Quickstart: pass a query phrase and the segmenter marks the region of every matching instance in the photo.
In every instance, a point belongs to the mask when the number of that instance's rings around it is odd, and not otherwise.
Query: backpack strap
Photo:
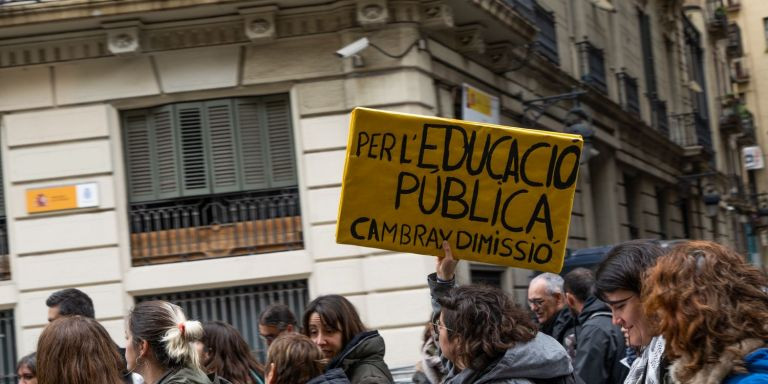
[[[610,312],[602,311],[604,312],[597,312],[589,316],[587,320],[590,320],[598,316],[603,316],[612,317],[612,313]]]

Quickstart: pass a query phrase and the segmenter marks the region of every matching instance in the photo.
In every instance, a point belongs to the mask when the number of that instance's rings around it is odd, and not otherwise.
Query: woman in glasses
[[[623,243],[612,248],[597,269],[595,286],[598,297],[610,307],[614,324],[621,326],[626,336],[627,345],[638,348],[643,352],[635,359],[625,380],[624,384],[661,384],[671,382],[668,372],[668,360],[665,353],[665,340],[654,331],[654,319],[646,315],[642,308],[641,293],[643,286],[643,277],[665,251],[656,242],[647,240],[634,240]]]
[[[196,343],[197,350],[201,358],[202,365],[205,371],[225,379],[233,384],[264,384],[263,380],[264,368],[253,356],[247,343],[233,326],[223,321],[213,321],[203,324],[203,338]]]
[[[36,355],[34,352],[21,358],[17,364],[16,368],[18,379],[18,384],[38,384],[36,376]]]
[[[434,311],[433,316],[434,332],[437,336],[441,355],[446,361],[447,373],[443,384],[483,383],[519,384],[543,381],[550,383],[574,383],[573,369],[565,349],[554,339],[537,331],[537,327],[525,311],[500,289],[482,285],[455,287],[455,271],[458,261],[454,259],[448,243],[444,241],[443,248],[446,256],[438,258],[436,272],[428,277]]]
[[[649,272],[644,282],[643,303],[645,311],[658,317],[657,329],[666,339],[667,354],[673,362],[669,370],[675,382],[684,383],[706,383],[747,384],[768,383],[768,280],[760,270],[746,262],[744,258],[733,251],[716,243],[707,241],[692,241],[673,248],[669,253],[659,258],[655,266]]]
[[[366,329],[353,305],[345,298],[339,295],[326,295],[317,298],[308,304],[302,319],[302,331],[318,346],[329,363],[326,367],[326,371],[341,367],[352,384],[389,384],[394,382],[387,365],[384,361],[385,346],[383,338],[379,335],[378,331]]]

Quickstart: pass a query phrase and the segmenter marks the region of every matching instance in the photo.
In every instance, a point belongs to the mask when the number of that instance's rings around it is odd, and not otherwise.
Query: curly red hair
[[[768,341],[768,280],[760,270],[749,264],[737,253],[716,243],[707,241],[692,241],[679,245],[661,257],[645,277],[642,294],[644,311],[656,320],[656,330],[665,337],[667,354],[670,359],[684,358],[684,363],[677,375],[683,383],[689,380],[708,363],[715,362],[725,352],[732,352],[741,341],[754,338]],[[733,362],[737,372],[745,372],[741,360]]]

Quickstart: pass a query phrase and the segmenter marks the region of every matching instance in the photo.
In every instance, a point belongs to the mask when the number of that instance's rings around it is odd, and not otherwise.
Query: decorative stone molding
[[[275,6],[259,7],[255,8],[241,9],[240,13],[244,15],[244,30],[245,34],[251,42],[258,43],[273,41],[277,36],[276,19],[276,15],[278,8]]]
[[[470,53],[480,54],[484,54],[486,48],[482,33],[483,27],[478,24],[471,24],[458,27],[455,34],[456,46],[458,52],[472,54]]]
[[[490,61],[491,68],[495,71],[505,71],[516,63],[517,56],[514,53],[515,46],[508,42],[497,43],[489,44],[485,52]]]
[[[436,29],[434,30],[453,28],[454,26],[453,10],[450,6],[442,2],[432,2],[434,3],[423,4],[421,9],[422,13],[422,27],[429,29]]]
[[[363,28],[375,28],[380,27],[386,24],[389,18],[389,12],[387,2],[386,0],[357,0],[356,5],[356,15],[357,21]]]
[[[107,31],[107,48],[109,52],[115,55],[128,55],[140,53],[141,44],[140,46],[140,32],[138,27],[128,27],[130,28],[111,29]]]

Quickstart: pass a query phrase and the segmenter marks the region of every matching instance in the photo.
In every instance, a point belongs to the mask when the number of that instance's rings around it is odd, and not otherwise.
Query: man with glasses
[[[570,311],[566,305],[565,296],[563,289],[563,278],[556,274],[552,273],[544,273],[537,276],[531,281],[528,291],[528,303],[530,308],[534,313],[539,324],[540,331],[554,338],[563,345],[573,358],[575,349],[574,340],[574,331],[575,321]]]
[[[285,333],[293,333],[298,331],[298,329],[294,314],[286,305],[278,303],[269,306],[261,313],[258,326],[260,337],[265,340],[268,348],[277,337]]]

